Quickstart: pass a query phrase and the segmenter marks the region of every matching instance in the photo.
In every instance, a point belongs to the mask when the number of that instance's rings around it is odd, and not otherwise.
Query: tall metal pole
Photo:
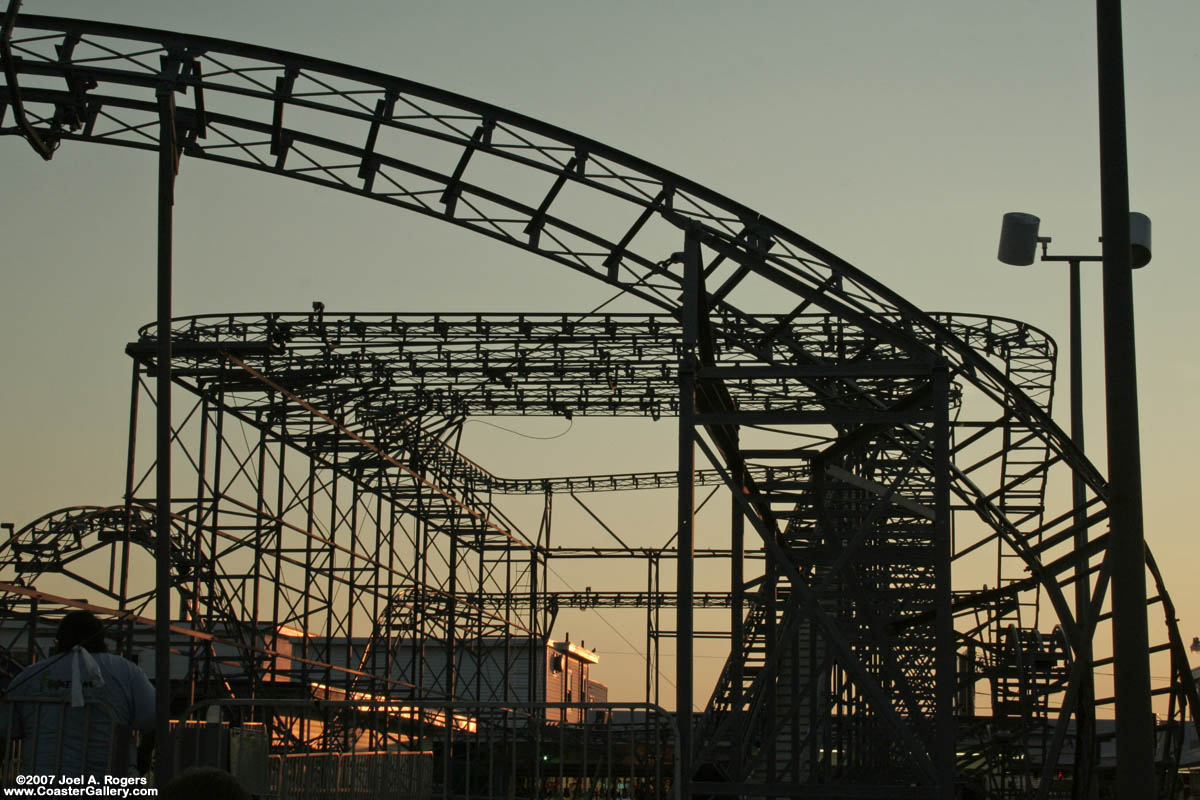
[[[677,613],[676,714],[679,732],[676,761],[680,785],[675,795],[682,800],[689,799],[692,774],[693,639],[694,530],[695,392],[698,364],[698,325],[700,310],[700,245],[698,239],[689,233],[686,238],[684,256],[684,277],[682,311],[682,329],[683,337],[679,379],[678,529],[677,550]]]
[[[745,700],[743,694],[745,674],[742,650],[745,634],[744,618],[745,578],[745,515],[738,497],[731,497],[731,563],[730,586],[731,591],[730,646],[732,664],[730,705],[731,713],[738,715],[743,713]],[[746,495],[747,475],[743,465],[739,460],[735,474],[735,491]],[[732,769],[734,774],[740,776],[742,772],[741,747],[731,747]],[[738,447],[738,430],[733,431],[734,447]],[[796,744],[801,740],[797,737]]]
[[[176,158],[173,91],[169,85],[157,89],[160,121],[159,135],[157,277],[156,436],[156,616],[155,684],[156,692],[156,783],[160,786],[173,776],[173,751],[170,741],[170,584],[171,480],[170,457],[172,432],[171,409],[172,233],[172,213]]]
[[[1137,395],[1127,157],[1120,0],[1097,0],[1098,83],[1102,217],[1106,400],[1110,502],[1110,562],[1112,566],[1112,589],[1115,709],[1116,719],[1116,796],[1122,799],[1154,795],[1153,730],[1149,672],[1147,611]]]
[[[1073,797],[1077,800],[1094,800],[1098,795],[1098,785],[1093,779],[1095,763],[1095,696],[1092,669],[1084,669],[1076,707],[1076,751],[1073,780]],[[1082,453],[1085,449],[1083,414],[1080,265],[1080,258],[1069,261],[1070,329],[1070,371],[1071,439]],[[1075,599],[1076,621],[1082,633],[1078,657],[1088,663],[1092,662],[1092,642],[1090,620],[1090,578],[1089,559],[1081,556],[1075,571]],[[1076,471],[1072,482],[1074,545],[1077,554],[1087,553],[1088,537],[1085,484],[1082,476]]]
[[[935,528],[933,533],[936,546],[934,560],[936,623],[935,634],[935,695],[937,703],[934,722],[936,747],[933,759],[939,781],[936,797],[942,800],[953,800],[955,793],[957,723],[954,710],[954,699],[957,682],[957,655],[952,603],[952,539],[950,493],[950,383],[948,367],[938,363],[933,372],[933,431],[935,507]]]

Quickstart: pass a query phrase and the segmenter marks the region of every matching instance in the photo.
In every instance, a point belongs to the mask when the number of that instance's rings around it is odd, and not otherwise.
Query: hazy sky
[[[693,179],[788,225],[850,261],[927,310],[980,312],[1020,318],[1046,329],[1066,348],[1066,274],[1060,265],[1008,268],[994,260],[1001,215],[1015,209],[1039,214],[1055,253],[1098,253],[1099,215],[1094,6],[1087,2],[663,2],[206,2],[25,0],[26,12],[91,18],[245,41],[376,69],[491,102],[589,136]],[[47,165],[19,138],[0,138],[0,411],[0,520],[21,524],[63,505],[118,502],[122,485],[130,366],[122,347],[154,314],[155,160],[147,153],[67,143]],[[176,312],[305,310],[318,298],[332,311],[584,311],[609,295],[607,288],[520,252],[379,204],[266,176],[184,160],[176,210]],[[1185,638],[1200,632],[1200,587],[1194,579],[1194,470],[1187,466],[1200,444],[1194,420],[1200,377],[1187,343],[1200,340],[1200,321],[1193,309],[1200,280],[1185,238],[1200,211],[1200,5],[1193,0],[1127,2],[1125,24],[1131,202],[1154,219],[1154,262],[1135,276],[1147,538],[1167,572]],[[666,449],[585,455],[586,424],[578,432],[539,447],[496,431],[475,434],[498,473],[519,475],[544,458],[585,471],[670,466],[672,429],[663,424],[653,433]],[[1089,453],[1104,468],[1099,273],[1085,279]],[[562,420],[509,420],[509,426],[540,435],[561,431]],[[1066,428],[1066,382],[1060,384],[1058,417]]]

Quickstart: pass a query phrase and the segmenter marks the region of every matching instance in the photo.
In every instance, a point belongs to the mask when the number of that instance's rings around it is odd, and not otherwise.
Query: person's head
[[[159,797],[165,800],[251,800],[251,795],[229,772],[213,767],[189,767],[179,773],[159,790]]]
[[[95,615],[88,611],[76,610],[65,615],[59,625],[56,634],[55,647],[58,652],[67,652],[77,645],[93,653],[106,653],[103,625]]]

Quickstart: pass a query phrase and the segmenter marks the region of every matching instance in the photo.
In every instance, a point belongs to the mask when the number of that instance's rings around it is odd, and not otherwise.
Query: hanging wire
[[[557,439],[569,433],[573,427],[573,419],[568,419],[568,425],[566,429],[557,434],[549,436],[539,436],[525,433],[480,419],[471,418],[466,420],[465,422],[485,425],[494,428],[528,439],[545,441]]]

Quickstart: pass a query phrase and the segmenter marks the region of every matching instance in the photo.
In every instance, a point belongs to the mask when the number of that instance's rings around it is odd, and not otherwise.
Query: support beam
[[[679,372],[679,394],[677,588],[676,711],[679,735],[676,762],[681,783],[676,797],[687,800],[691,795],[689,787],[692,776],[693,643],[694,541],[694,487],[695,453],[694,440],[696,424],[695,397],[698,362],[698,316],[700,312],[700,279],[701,257],[699,240],[689,232],[685,240],[682,314],[683,332]]]
[[[1154,719],[1151,705],[1148,635],[1133,302],[1121,15],[1121,0],[1097,0],[1097,21],[1104,306],[1106,404],[1110,490],[1113,635],[1116,732],[1116,797],[1135,797],[1154,792]]]
[[[1081,648],[1075,659],[1089,667],[1081,672],[1081,682],[1075,708],[1076,730],[1072,791],[1075,800],[1097,800],[1099,788],[1095,776],[1097,762],[1094,676],[1091,668],[1092,654],[1092,635],[1081,636]],[[1070,368],[1071,439],[1081,452],[1085,452],[1085,431],[1083,419],[1083,398],[1080,259],[1069,260]],[[1086,489],[1082,476],[1076,473],[1072,475],[1073,536],[1075,553],[1085,554],[1089,549],[1089,532]],[[1090,557],[1084,555],[1077,563],[1075,569],[1075,610],[1077,623],[1083,631],[1089,631]]]
[[[155,558],[156,562],[156,638],[155,663],[157,763],[156,779],[160,785],[173,776],[173,750],[170,739],[170,687],[171,491],[171,357],[173,203],[177,153],[175,142],[174,95],[171,85],[161,85],[157,91],[159,110],[157,284],[156,443],[156,494],[157,510]]]
[[[954,699],[957,682],[957,664],[956,639],[952,608],[952,556],[950,494],[950,434],[949,371],[947,365],[939,365],[933,373],[934,395],[934,448],[933,458],[935,506],[934,510],[935,564],[934,570],[936,619],[935,626],[935,694],[936,702],[933,762],[939,782],[936,796],[942,800],[954,800],[956,758],[956,724]]]

